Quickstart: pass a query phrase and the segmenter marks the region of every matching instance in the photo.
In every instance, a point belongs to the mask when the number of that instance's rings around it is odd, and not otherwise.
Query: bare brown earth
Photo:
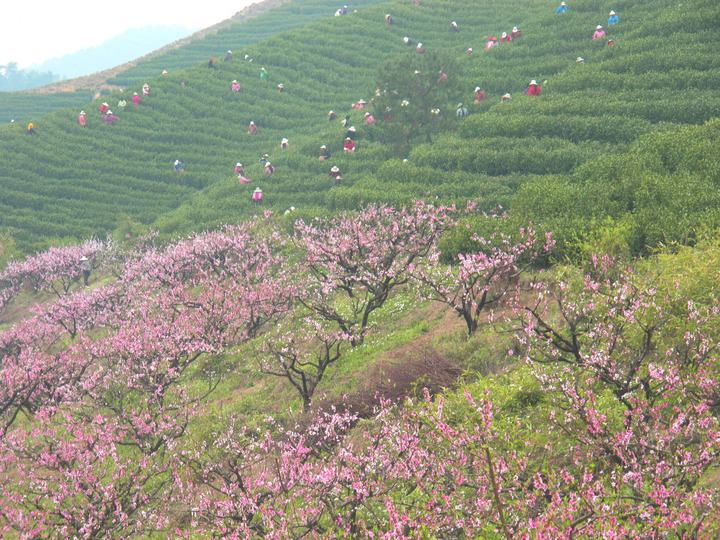
[[[249,5],[228,19],[199,31],[187,37],[174,42],[137,59],[106,70],[94,73],[86,76],[60,81],[37,88],[25,90],[22,92],[34,94],[48,94],[64,92],[73,92],[79,89],[89,89],[98,94],[101,89],[107,89],[111,90],[119,88],[115,85],[108,84],[108,80],[137,65],[139,61],[150,59],[187,44],[194,40],[203,38],[231,25],[254,18],[292,0],[265,0]]]

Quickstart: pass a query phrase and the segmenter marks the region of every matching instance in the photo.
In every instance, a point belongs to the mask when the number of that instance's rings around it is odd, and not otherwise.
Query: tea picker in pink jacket
[[[601,25],[597,25],[595,33],[593,35],[593,40],[596,40],[601,38],[605,36],[606,35]]]
[[[119,118],[113,115],[112,111],[108,110],[106,116],[105,114],[104,121],[105,125],[113,125],[115,120],[118,120]]]

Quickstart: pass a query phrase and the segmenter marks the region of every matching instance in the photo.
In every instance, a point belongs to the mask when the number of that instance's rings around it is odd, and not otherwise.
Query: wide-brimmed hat
[[[179,160],[175,160],[174,165],[178,165],[180,162]]]
[[[267,167],[271,166],[271,163],[268,161],[265,162],[265,167]]]
[[[365,102],[364,99],[360,99],[358,102],[358,104],[366,104],[366,100]]]
[[[250,125],[254,125],[254,121],[250,121]]]
[[[106,114],[108,115],[112,115],[113,114],[111,110],[108,110]]]
[[[505,94],[501,97],[506,98],[511,98],[510,94],[508,93]]]
[[[463,103],[458,103],[457,107],[459,108],[463,106]]]
[[[514,28],[513,26],[512,32],[516,32],[520,31],[517,29],[519,28],[515,26]]]
[[[283,83],[280,83],[276,86],[279,88],[284,88],[284,87]]]
[[[333,166],[331,169],[331,172],[339,172],[339,168],[337,166]]]
[[[473,90],[476,92],[480,91],[482,89],[478,86]]]
[[[285,143],[289,142],[287,138],[282,138],[281,143]]]
[[[348,129],[348,130],[353,132],[357,130],[356,129],[355,126],[353,126],[351,125]]]
[[[226,52],[231,54],[232,52],[233,51],[229,50]]]
[[[351,141],[351,138],[350,137],[346,137],[345,140],[346,141]]]
[[[420,47],[422,47],[422,45],[423,45],[420,41],[417,45],[418,49]]]
[[[237,83],[237,80],[233,80],[232,83]]]
[[[615,13],[612,9],[610,12],[611,17],[613,15],[615,15]]]
[[[584,62],[584,59],[581,57],[577,57],[576,63],[577,62]]]
[[[78,114],[80,115],[84,115],[86,114],[85,111],[82,111]]]
[[[529,85],[538,85],[538,82],[537,84],[536,79],[535,81],[534,79],[530,81]]]
[[[599,30],[603,28],[602,25],[597,25],[596,29]]]
[[[567,5],[566,4],[563,0],[560,5],[563,6]]]
[[[108,103],[107,102],[103,102],[102,105],[108,106]]]
[[[242,167],[242,165],[239,161],[236,165],[237,166]]]
[[[507,37],[507,32],[503,32],[501,37],[503,38]]]
[[[260,187],[255,187],[257,188],[253,191],[256,192],[261,193],[262,191]]]
[[[139,94],[137,92],[133,92],[133,95],[136,96]]]
[[[84,256],[81,256],[79,260],[81,261],[85,261],[89,260],[87,256],[83,255]]]

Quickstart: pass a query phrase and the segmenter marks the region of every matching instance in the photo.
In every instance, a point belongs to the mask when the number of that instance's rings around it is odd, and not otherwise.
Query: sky
[[[0,67],[13,60],[22,69],[49,59],[97,45],[131,28],[140,28],[150,25],[183,25],[195,30],[210,26],[230,17],[255,0],[142,0],[138,2],[99,2],[95,0],[0,0]]]

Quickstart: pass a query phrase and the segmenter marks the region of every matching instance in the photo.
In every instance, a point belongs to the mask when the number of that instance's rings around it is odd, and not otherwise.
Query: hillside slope
[[[335,4],[327,0],[265,0],[250,5],[224,21],[198,31],[187,37],[173,42],[133,61],[86,76],[64,80],[48,85],[21,92],[12,92],[0,94],[0,123],[8,122],[12,119],[26,122],[64,107],[73,106],[82,108],[96,94],[131,83],[141,84],[167,69],[182,69],[207,59],[207,55],[222,55],[229,41],[238,47],[264,39],[276,33],[301,26],[328,16],[336,9]],[[379,0],[372,0],[355,3],[358,8]],[[231,37],[224,31],[237,24],[243,25],[229,32]],[[181,48],[182,52],[177,55],[173,52]]]
[[[669,2],[638,1],[627,4],[619,25],[607,30],[615,45],[592,40],[592,29],[606,17],[603,1],[590,2],[563,17],[531,0],[508,8],[505,3],[492,1],[472,7],[460,22],[460,32],[450,33],[448,21],[458,17],[456,1],[416,5],[392,2],[281,34],[238,50],[226,36],[237,60],[210,70],[204,64],[152,80],[152,95],[120,115],[119,125],[104,127],[96,112],[99,101],[85,107],[92,112],[86,129],[78,128],[74,111],[62,111],[36,122],[38,137],[27,137],[19,125],[0,132],[2,143],[13,150],[1,157],[4,187],[2,226],[11,228],[24,246],[43,238],[100,234],[114,227],[121,212],[147,224],[184,202],[181,207],[155,223],[167,234],[205,227],[255,213],[249,194],[262,184],[265,207],[283,211],[291,206],[309,213],[355,207],[362,200],[398,203],[429,193],[448,203],[481,195],[487,207],[510,203],[515,189],[538,176],[568,173],[579,165],[603,155],[624,152],[640,134],[708,121],[720,105],[716,89],[720,73],[714,29],[720,15],[720,8],[710,0],[696,0],[679,7]],[[381,85],[380,67],[417,61],[418,56],[401,42],[404,34],[423,42],[436,63],[455,66],[449,76],[450,91],[437,106],[452,128],[456,102],[472,100],[474,86],[482,85],[490,99],[474,107],[455,135],[435,133],[433,145],[425,144],[424,137],[398,140],[381,125],[362,126],[363,111],[351,112],[350,105],[362,98],[368,101]],[[358,152],[341,156],[344,130],[337,122],[327,123],[327,110],[350,116],[359,129]],[[523,29],[522,39],[485,52],[483,35],[497,34],[516,25]],[[548,80],[539,99],[522,97],[522,89],[530,79]],[[327,175],[331,164],[341,167],[344,186],[332,190]],[[240,161],[252,183],[240,187],[231,170]],[[267,152],[277,171],[267,179],[258,158]],[[324,143],[334,155],[331,163],[318,162],[316,151]],[[185,163],[185,173],[174,174],[171,165],[176,158]],[[247,135],[247,124],[253,120],[261,127],[257,136]],[[233,78],[242,82],[242,92],[229,91]],[[290,149],[279,152],[280,138],[290,138]],[[268,82],[257,76],[260,65],[268,68]],[[386,27],[383,14],[392,14],[396,24]],[[498,103],[506,91],[514,96],[510,103]],[[64,143],[62,156],[54,152],[61,137]],[[401,112],[401,96],[396,97],[393,109]],[[241,61],[244,53],[255,59],[252,63]],[[119,95],[114,93],[106,99],[115,104]]]

